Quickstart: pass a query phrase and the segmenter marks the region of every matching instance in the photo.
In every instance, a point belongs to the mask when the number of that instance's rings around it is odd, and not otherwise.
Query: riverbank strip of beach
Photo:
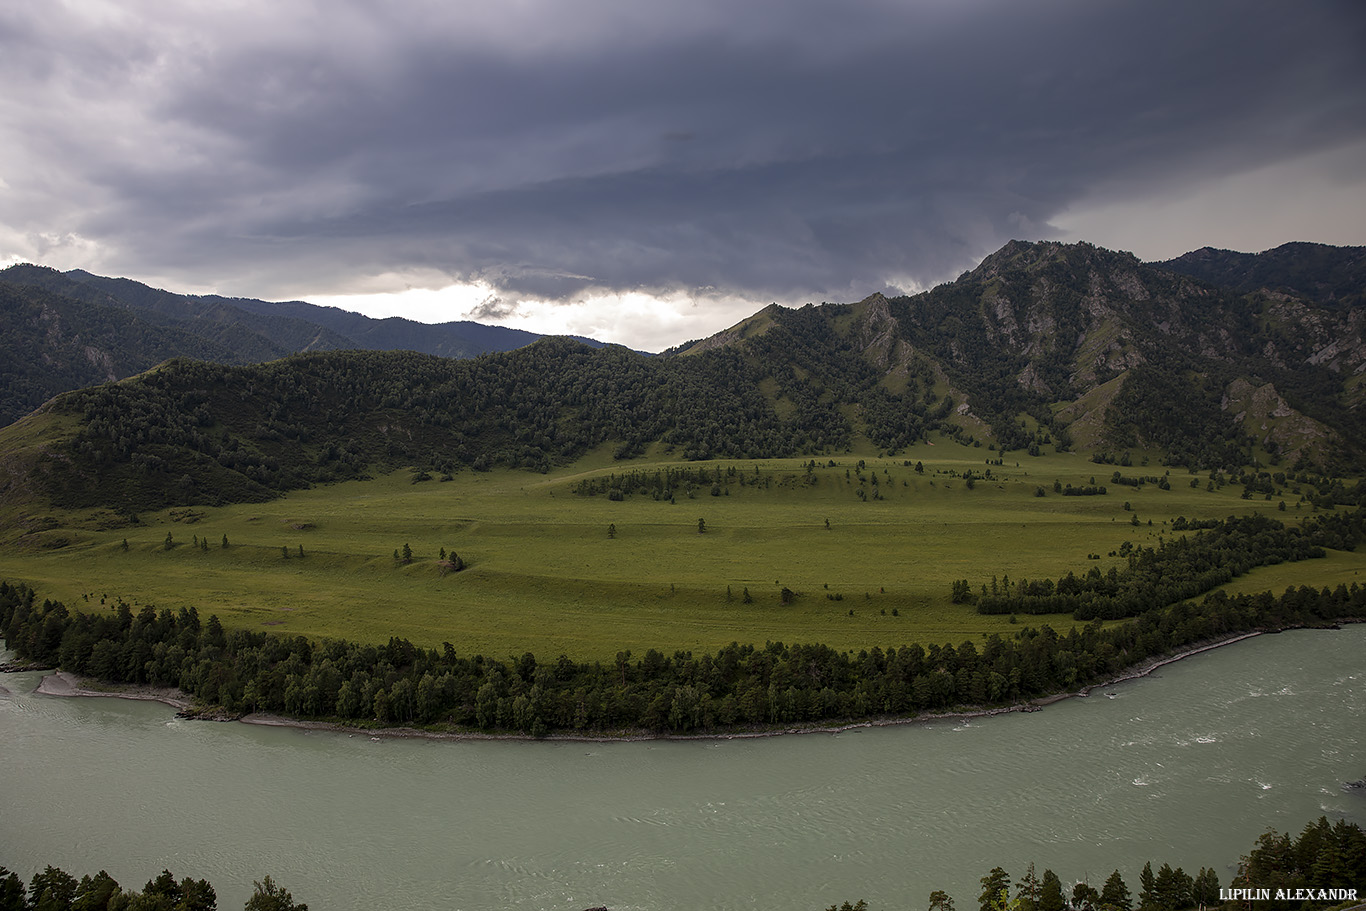
[[[109,697],[140,701],[153,701],[163,703],[182,711],[193,705],[194,699],[178,689],[141,686],[102,685],[95,681],[65,671],[57,670],[44,676],[35,691],[39,694],[68,697]]]

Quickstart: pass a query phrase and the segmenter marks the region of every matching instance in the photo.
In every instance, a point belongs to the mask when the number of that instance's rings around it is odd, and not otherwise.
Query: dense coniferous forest
[[[1217,379],[1200,375],[1190,370],[1171,372],[1154,367],[1135,367],[1106,410],[1106,420],[1111,430],[1106,443],[1118,449],[1136,448],[1143,444],[1164,450],[1170,464],[1216,466],[1240,464],[1251,461],[1248,440],[1236,425],[1228,421],[1221,408],[1223,388]],[[1181,402],[1181,408],[1172,408],[1173,402]]]
[[[611,443],[618,459],[630,459],[656,443],[689,459],[785,456],[846,450],[853,432],[850,420],[825,399],[824,387],[792,374],[782,393],[799,403],[783,418],[760,391],[761,371],[738,351],[723,348],[692,357],[650,359],[619,348],[591,349],[568,340],[546,340],[508,354],[459,361],[409,353],[331,353],[300,355],[257,367],[236,367],[185,360],[172,361],[130,383],[110,384],[67,394],[52,404],[53,413],[76,416],[80,427],[61,458],[48,457],[35,466],[56,506],[110,506],[130,513],[184,503],[217,504],[270,498],[288,490],[413,465],[439,472],[507,466],[540,472],[572,460],[594,447]],[[868,394],[881,424],[865,424],[866,432],[892,441],[940,427],[945,408],[908,404],[907,395],[890,396],[861,368],[839,395]]]
[[[839,652],[821,644],[733,644],[712,655],[619,652],[614,663],[584,662],[526,654],[515,662],[458,653],[452,644],[426,651],[400,638],[379,646],[281,636],[241,629],[226,631],[215,616],[203,621],[193,609],[172,611],[117,603],[114,613],[98,615],[69,610],[64,604],[38,599],[30,588],[0,583],[0,632],[22,658],[115,683],[179,688],[200,703],[236,714],[261,711],[364,725],[412,725],[532,735],[634,731],[682,734],[746,727],[786,727],[1012,704],[1101,682],[1147,660],[1200,643],[1248,631],[1315,625],[1366,617],[1366,586],[1288,589],[1283,595],[1235,596],[1216,591],[1201,601],[1145,611],[1126,624],[1103,628],[1100,619],[1062,635],[1047,626],[962,643]]]

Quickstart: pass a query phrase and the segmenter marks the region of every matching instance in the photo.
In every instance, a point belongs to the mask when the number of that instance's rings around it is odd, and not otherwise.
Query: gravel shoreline
[[[203,717],[209,720],[233,720],[249,724],[368,735],[374,738],[414,738],[462,741],[534,741],[603,743],[666,740],[684,741],[749,739],[795,734],[834,734],[861,729],[947,721],[964,721],[1018,712],[1033,712],[1066,699],[1088,696],[1093,691],[1147,676],[1157,669],[1185,658],[1261,635],[1264,631],[1254,631],[1207,642],[1168,656],[1147,661],[1111,679],[1084,687],[1076,692],[1059,693],[1007,706],[911,716],[878,718],[840,724],[740,730],[723,733],[673,735],[644,732],[623,732],[617,735],[553,734],[540,738],[517,734],[490,734],[470,731],[446,732],[409,728],[367,728],[328,722],[303,720],[265,713],[255,713],[229,718],[218,716],[211,711]],[[56,671],[43,677],[35,691],[45,695],[68,697],[102,697],[161,702],[195,718],[193,698],[174,688],[99,686],[70,672]]]

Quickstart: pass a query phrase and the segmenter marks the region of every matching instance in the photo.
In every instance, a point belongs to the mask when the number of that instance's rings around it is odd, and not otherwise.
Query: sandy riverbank
[[[58,671],[44,676],[35,691],[47,695],[70,697],[111,697],[135,700],[160,702],[180,710],[187,708],[194,702],[188,695],[176,689],[139,686],[122,687],[112,686],[105,688],[96,687],[88,680],[64,671]]]
[[[595,743],[657,740],[705,740],[758,738],[794,734],[833,734],[867,728],[930,723],[940,721],[964,721],[1018,712],[1032,712],[1066,699],[1088,696],[1093,691],[1147,676],[1159,668],[1195,655],[1261,635],[1260,630],[1206,642],[1174,654],[1146,661],[1111,679],[1085,687],[1075,692],[1058,693],[1013,705],[902,717],[885,717],[841,724],[801,726],[740,730],[723,733],[674,735],[626,731],[611,735],[551,734],[540,740]],[[518,734],[491,734],[469,731],[445,732],[411,728],[364,728],[328,722],[302,720],[264,713],[253,713],[234,719],[244,723],[309,730],[364,734],[376,738],[415,738],[464,741],[483,740],[529,741],[536,738]],[[195,700],[177,689],[140,686],[99,688],[77,675],[59,671],[43,677],[36,691],[47,695],[81,697],[108,697],[161,702],[182,711],[191,707]]]

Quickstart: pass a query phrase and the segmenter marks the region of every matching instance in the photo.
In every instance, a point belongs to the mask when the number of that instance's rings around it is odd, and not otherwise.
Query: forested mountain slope
[[[761,394],[748,366],[732,352],[719,352],[705,361],[677,360],[666,363],[619,348],[595,349],[567,339],[545,339],[517,351],[461,361],[407,352],[332,352],[298,355],[264,365],[232,366],[175,359],[129,381],[70,392],[0,434],[0,501],[36,485],[65,507],[105,505],[132,512],[181,502],[216,503],[269,498],[285,490],[410,464],[441,472],[503,464],[534,470],[576,458],[590,448],[610,441],[625,458],[658,440],[690,457],[788,454],[818,445],[812,437],[824,431],[815,419],[788,421],[778,418]],[[6,441],[35,439],[37,444],[4,458]]]
[[[224,354],[218,359],[239,364],[277,359],[300,350],[327,350],[356,347],[341,336],[301,320],[276,317],[258,317],[220,300],[171,293],[126,279],[101,277],[79,270],[63,273],[42,266],[18,265],[0,272],[0,278],[16,295],[30,288],[40,288],[52,295],[98,307],[120,311],[152,326],[176,328],[184,333],[212,343]]]
[[[1359,470],[1366,447],[1360,414],[1366,356],[1361,307],[1324,306],[1279,292],[1237,293],[1086,244],[1011,243],[957,280],[913,297],[764,310],[725,332],[652,358],[614,347],[596,349],[567,340],[544,340],[516,351],[457,361],[406,352],[315,352],[250,367],[174,360],[131,380],[68,393],[0,436],[0,500],[45,495],[61,506],[108,506],[130,512],[180,503],[216,503],[265,498],[289,489],[405,466],[439,473],[501,464],[541,471],[608,443],[623,460],[655,447],[683,458],[825,456],[858,447],[891,454],[935,431],[1025,456],[1051,447],[1084,449],[1098,461],[1126,461],[1131,450],[1173,464],[1215,469],[1271,461],[1336,473]]]
[[[208,360],[230,360],[234,353],[224,345],[172,326],[154,324],[127,311],[82,302],[39,290],[0,283],[0,404],[0,426],[13,422],[59,392],[125,378],[176,355]]]
[[[1366,247],[1340,247],[1295,241],[1258,254],[1250,254],[1205,247],[1172,260],[1152,264],[1158,268],[1187,275],[1242,293],[1264,290],[1280,292],[1339,309],[1360,307],[1366,299]]]
[[[893,312],[907,344],[932,353],[971,396],[973,405],[1003,444],[1013,449],[1028,443],[1011,425],[1024,412],[1080,446],[1098,449],[1157,448],[1176,461],[1212,463],[1231,459],[1251,441],[1267,452],[1317,459],[1362,447],[1359,413],[1366,356],[1363,309],[1328,309],[1304,300],[1260,292],[1241,294],[1143,264],[1132,256],[1083,245],[1011,243],[955,282],[893,303]]]
[[[1280,293],[1236,293],[1087,244],[1012,242],[959,279],[915,296],[886,300],[879,294],[855,305],[823,305],[790,312],[773,306],[730,330],[676,350],[680,355],[731,347],[768,366],[785,399],[796,401],[794,384],[820,396],[841,395],[802,358],[818,343],[831,359],[857,353],[861,367],[842,363],[834,373],[873,369],[883,393],[858,401],[876,445],[894,449],[897,437],[878,430],[887,410],[913,434],[926,416],[945,417],[933,400],[952,400],[952,424],[1009,450],[1051,444],[1095,450],[1104,458],[1137,448],[1160,450],[1168,460],[1185,464],[1222,464],[1251,460],[1253,448],[1294,461],[1354,461],[1364,445],[1360,417],[1366,362],[1366,307],[1327,307]],[[794,379],[776,353],[793,351]]]
[[[274,303],[245,299],[175,294],[126,279],[100,277],[78,269],[64,273],[41,266],[19,265],[0,271],[0,345],[20,356],[0,361],[0,425],[10,423],[59,392],[132,375],[168,358],[179,356],[231,364],[259,363],[306,351],[343,350],[411,350],[450,357],[472,357],[485,352],[514,350],[541,337],[535,333],[462,321],[433,326],[399,318],[379,319],[302,302]]]

